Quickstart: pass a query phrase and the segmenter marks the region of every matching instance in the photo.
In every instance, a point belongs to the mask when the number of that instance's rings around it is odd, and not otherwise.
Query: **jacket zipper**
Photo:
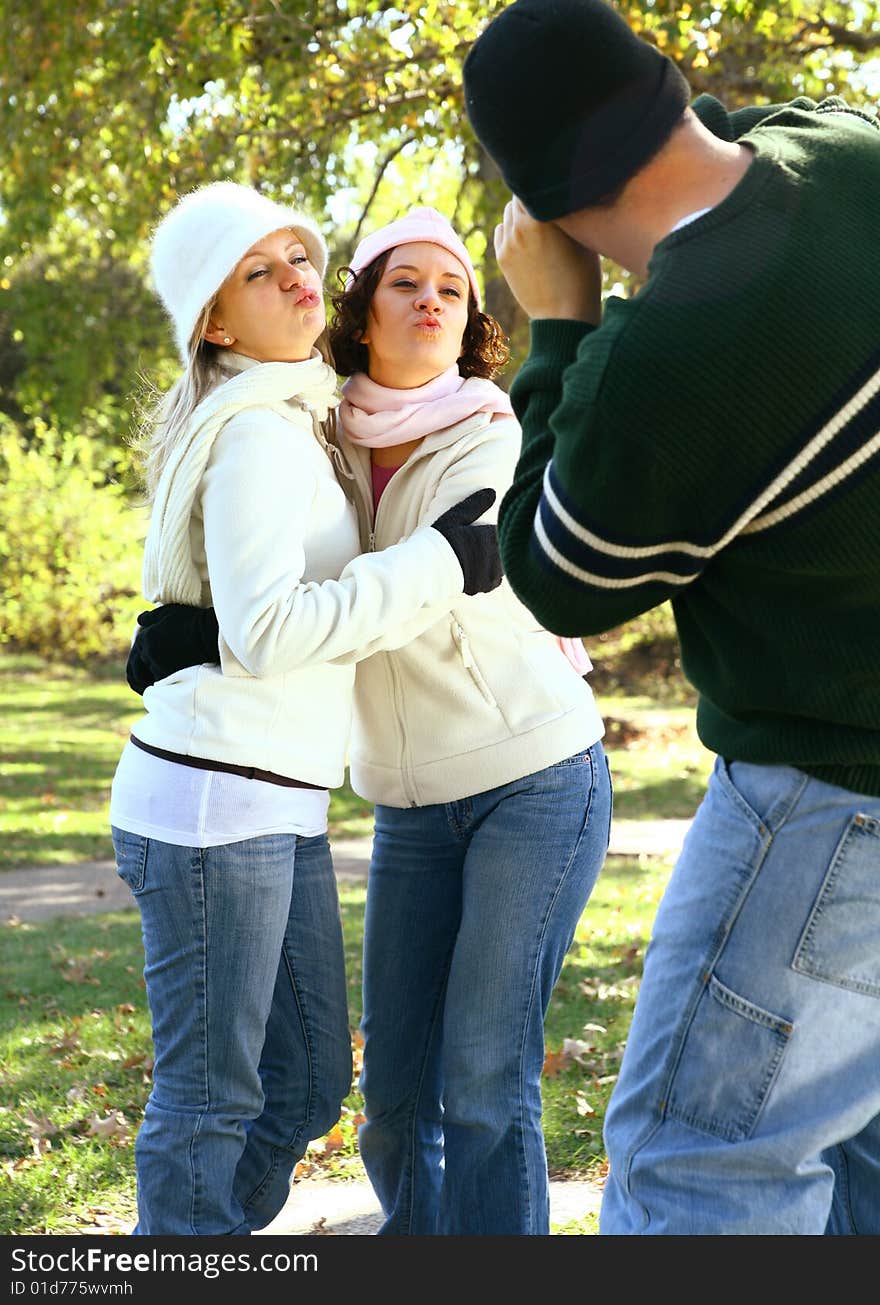
[[[454,640],[458,647],[463,664],[470,674],[476,686],[487,703],[493,707],[497,707],[497,702],[473,655],[468,637],[460,623],[453,616],[452,627]]]
[[[404,793],[409,807],[417,807],[418,803],[415,799],[415,791],[408,759],[408,753],[405,728],[401,706],[401,697],[399,680],[390,657],[386,655],[386,663],[392,686],[392,700],[394,707],[394,711],[400,733],[401,746],[400,757],[400,767]]]
[[[405,797],[410,807],[417,807],[411,773],[407,758],[406,734],[401,705],[401,695],[399,682],[390,657],[386,655],[385,663],[391,683],[391,697],[400,737],[400,768]],[[377,511],[370,511],[371,527],[368,537],[368,552],[375,551]],[[372,510],[372,498],[370,497],[367,504]]]

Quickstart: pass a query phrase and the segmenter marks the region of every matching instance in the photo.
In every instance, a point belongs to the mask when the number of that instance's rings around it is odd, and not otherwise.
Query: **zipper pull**
[[[459,647],[463,663],[467,669],[471,669],[474,665],[468,638],[460,624],[456,623],[454,627],[455,637]]]

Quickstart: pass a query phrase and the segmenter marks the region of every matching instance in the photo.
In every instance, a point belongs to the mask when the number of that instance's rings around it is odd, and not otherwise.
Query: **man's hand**
[[[601,267],[598,255],[578,244],[553,223],[538,222],[529,215],[518,199],[514,198],[506,205],[502,220],[495,229],[494,244],[498,264],[515,298],[530,318],[572,319],[598,325],[601,319]]]

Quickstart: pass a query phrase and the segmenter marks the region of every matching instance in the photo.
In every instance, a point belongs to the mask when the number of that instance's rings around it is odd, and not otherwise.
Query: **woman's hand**
[[[469,595],[491,591],[499,586],[503,576],[496,526],[492,524],[473,524],[495,503],[496,491],[488,487],[474,492],[446,511],[432,523],[432,527],[444,536],[454,551],[461,567],[464,579],[464,592]]]
[[[191,665],[220,662],[218,643],[219,629],[214,609],[171,603],[142,613],[137,617],[138,629],[127,659],[126,676],[129,686],[140,695],[159,680]]]
[[[506,205],[503,216],[494,233],[494,245],[498,264],[516,299],[530,318],[568,319],[598,324],[601,319],[601,267],[598,255],[578,244],[553,223],[537,221],[529,215],[518,199],[514,198]]]

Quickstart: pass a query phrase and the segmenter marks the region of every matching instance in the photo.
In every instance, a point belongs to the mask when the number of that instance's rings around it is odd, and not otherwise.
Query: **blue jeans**
[[[820,782],[795,769],[719,760],[657,913],[627,1047],[606,1118],[605,1137],[610,1166],[599,1222],[602,1235],[820,1235],[826,1232],[880,1233],[880,801]]]
[[[376,807],[374,843],[368,883],[364,944],[363,1089],[366,1120],[358,1132],[362,1160],[386,1215],[382,1234],[546,1234],[549,1230],[549,1192],[541,1117],[540,1081],[544,1057],[543,1020],[574,931],[607,853],[611,808],[611,784],[601,743],[533,775],[467,799],[419,808]]]
[[[291,1171],[311,1140],[326,1133],[338,1119],[342,1101],[351,1089],[351,1047],[341,927],[336,882],[326,835],[305,838],[290,834],[271,835],[207,849],[181,847],[113,829],[118,871],[132,890],[141,913],[147,994],[152,1018],[155,1061],[152,1087],[137,1140],[138,1219],[136,1235],[245,1235],[271,1222],[287,1200]]]

